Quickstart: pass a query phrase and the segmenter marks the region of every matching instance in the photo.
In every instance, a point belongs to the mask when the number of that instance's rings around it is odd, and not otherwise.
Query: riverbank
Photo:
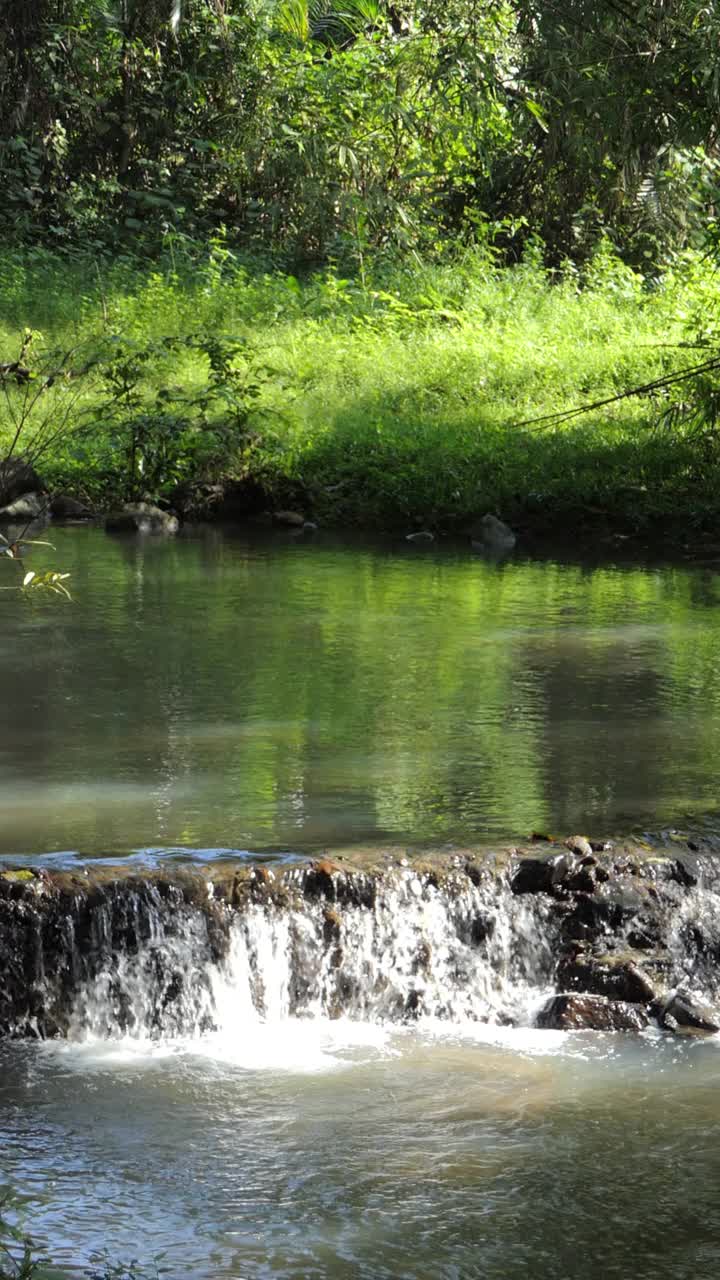
[[[546,419],[657,380],[698,359],[685,345],[708,323],[720,287],[698,258],[687,256],[661,278],[646,281],[603,250],[585,272],[548,273],[533,257],[516,268],[497,269],[486,255],[468,254],[451,266],[397,265],[361,282],[328,271],[302,279],[215,249],[191,261],[147,263],[4,253],[0,264],[0,345],[3,362],[13,362],[25,327],[38,331],[26,357],[32,374],[53,382],[28,411],[26,386],[4,378],[0,425],[6,446],[23,418],[18,450],[33,458],[49,487],[104,509],[127,497],[178,499],[178,494],[222,481],[250,482],[270,510],[300,506],[305,517],[324,525],[455,535],[489,510],[531,539],[561,535],[588,538],[652,536],[680,545],[714,528],[719,467],[713,427],[682,420],[678,407],[688,391],[663,391],[608,403],[567,422]]]

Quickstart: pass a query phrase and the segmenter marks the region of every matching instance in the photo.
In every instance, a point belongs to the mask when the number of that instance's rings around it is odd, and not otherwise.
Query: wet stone
[[[537,1015],[536,1024],[539,1028],[565,1030],[630,1031],[640,1031],[649,1025],[650,1019],[646,1009],[641,1006],[592,994],[561,994],[550,998]]]
[[[648,1004],[656,998],[656,990],[647,975],[631,960],[613,956],[597,957],[581,953],[561,961],[557,976],[558,985],[566,990],[598,995],[627,1003]]]
[[[690,996],[680,991],[676,991],[662,1003],[658,1002],[654,1010],[655,1016],[661,1026],[677,1035],[686,1036],[709,1036],[720,1032],[720,1022],[716,1013]]]

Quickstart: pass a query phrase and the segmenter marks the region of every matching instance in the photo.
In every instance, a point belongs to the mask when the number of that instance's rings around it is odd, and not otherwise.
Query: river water
[[[120,539],[83,529],[52,531],[57,551],[37,549],[31,563],[69,570],[74,601],[25,601],[5,593],[0,646],[3,689],[0,743],[0,854],[107,853],[173,848],[293,851],[358,844],[468,842],[528,836],[531,831],[611,833],[667,825],[684,826],[718,805],[715,764],[720,748],[720,576],[712,569],[581,564],[515,559],[496,565],[468,552],[408,547],[351,547],[279,534],[260,541],[208,529],[173,540]]]
[[[26,1217],[35,1233],[51,1243],[55,1261],[79,1267],[101,1253],[150,1266],[154,1257],[172,1280],[236,1280],[377,1278],[536,1280],[716,1277],[720,1260],[720,1113],[720,1053],[715,1042],[688,1045],[619,1035],[451,1028],[404,1032],[360,1025],[303,1023],[183,1045],[5,1046],[0,1055],[3,1168],[27,1204]]]
[[[593,832],[714,824],[720,721],[720,579],[712,569],[543,562],[520,558],[494,565],[461,550],[362,546],[203,531],[169,541],[112,539],[95,530],[60,530],[32,562],[70,570],[74,603],[3,596],[0,854],[33,860],[128,854],[211,857],[222,848],[292,854],[328,846],[500,841],[537,830]],[[47,1247],[64,1276],[85,1275],[101,1255],[174,1280],[377,1280],[535,1280],[717,1277],[720,1268],[720,1047],[716,1040],[688,1044],[655,1034],[563,1033],[455,1022],[392,1026],[377,1022],[260,1016],[230,999],[216,1032],[189,1040],[80,1036],[75,1041],[0,1045],[0,1176],[19,1198],[24,1225]]]

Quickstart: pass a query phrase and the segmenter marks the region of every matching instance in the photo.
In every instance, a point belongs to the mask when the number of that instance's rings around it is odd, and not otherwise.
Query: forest
[[[0,373],[0,425],[7,451],[27,456],[51,487],[101,507],[123,498],[176,498],[223,481],[252,481],[271,505],[299,505],[322,520],[451,531],[487,509],[528,529],[663,530],[682,536],[713,524],[718,466],[717,227],[720,7],[697,0],[560,0],[398,0],[278,0],[5,0],[0,62]]]

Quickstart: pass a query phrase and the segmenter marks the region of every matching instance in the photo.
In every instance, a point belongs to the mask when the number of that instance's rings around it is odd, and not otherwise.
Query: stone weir
[[[452,853],[412,862],[390,857],[360,866],[328,859],[284,866],[221,863],[209,868],[171,867],[142,874],[117,868],[61,873],[9,869],[0,873],[0,1037],[194,1036],[246,1022],[287,1017],[340,1017],[400,1023],[418,1019],[471,1020],[567,1029],[638,1030],[653,1024],[678,1033],[711,1034],[719,1029],[712,1012],[700,1002],[720,1000],[720,865],[711,855],[653,856],[635,847],[599,848],[576,836],[564,843],[511,850],[502,855]]]

